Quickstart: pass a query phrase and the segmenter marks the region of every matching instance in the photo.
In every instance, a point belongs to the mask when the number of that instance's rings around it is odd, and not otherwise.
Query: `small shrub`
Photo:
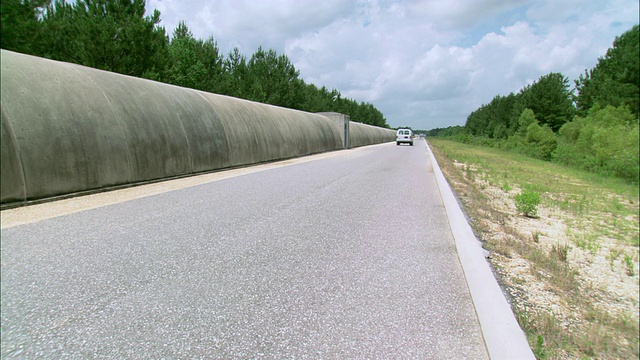
[[[617,258],[622,254],[622,250],[618,248],[612,248],[611,250],[610,248],[610,253],[608,257],[608,258],[610,262],[611,270],[614,271],[614,263]]]
[[[535,243],[539,243],[540,239],[540,234],[539,232],[535,232],[532,234],[533,240]]]
[[[552,249],[551,250],[557,259],[563,262],[567,262],[569,248],[567,244],[563,245],[557,244],[559,245],[552,245]]]
[[[473,170],[470,166],[466,166],[465,164],[465,173],[468,180],[472,182],[475,181],[475,174]]]
[[[523,214],[528,217],[537,217],[537,209],[540,201],[540,197],[539,193],[532,190],[524,189],[520,194],[516,195],[515,199],[516,207],[518,212]]]
[[[634,264],[632,259],[629,255],[625,254],[625,256],[624,261],[627,267],[627,275],[630,276],[634,276],[635,274]]]
[[[512,189],[508,182],[505,181],[503,184],[503,186],[501,188],[503,191],[508,192],[512,190]]]
[[[542,335],[538,335],[537,337],[535,346],[533,347],[534,355],[535,355],[537,359],[545,359],[549,357],[549,352],[546,348],[544,342],[544,338]]]

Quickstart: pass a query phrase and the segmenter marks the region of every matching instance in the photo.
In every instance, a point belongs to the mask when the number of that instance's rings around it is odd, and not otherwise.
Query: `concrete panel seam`
[[[22,194],[23,196],[22,201],[26,201],[28,197],[27,189],[27,178],[25,173],[22,155],[20,151],[20,146],[18,143],[11,125],[8,114],[4,110],[1,100],[0,101],[0,108],[2,112],[4,121],[5,127],[10,140],[9,146],[13,147],[18,159],[18,163],[20,168],[20,174],[22,182]]]
[[[96,83],[92,77],[85,74],[81,74],[88,80],[95,85],[105,99],[112,111],[114,117],[117,122],[118,126],[118,130],[122,136],[122,145],[126,150],[126,136],[124,128],[125,126],[121,118],[117,114],[115,110],[114,112],[114,107],[109,98],[106,94],[103,88],[97,83]],[[133,181],[133,175],[134,173],[132,160],[130,151],[126,151],[127,165],[128,171],[129,169],[128,179],[127,183]]]

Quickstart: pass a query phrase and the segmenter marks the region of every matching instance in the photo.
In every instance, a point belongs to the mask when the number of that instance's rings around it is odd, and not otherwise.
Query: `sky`
[[[551,72],[560,72],[569,79],[571,85],[587,69],[592,69],[611,46],[615,38],[639,22],[639,0],[301,0],[147,0],[146,9],[149,14],[156,8],[161,14],[161,24],[170,35],[180,21],[184,21],[196,38],[207,39],[212,36],[222,53],[226,55],[235,48],[248,58],[261,46],[287,56],[305,82],[336,89],[346,98],[373,104],[384,116],[391,127],[407,126],[425,130],[465,124],[469,114],[498,95],[507,96]]]

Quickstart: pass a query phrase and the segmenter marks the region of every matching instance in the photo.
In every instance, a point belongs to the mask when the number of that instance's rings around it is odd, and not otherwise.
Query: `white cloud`
[[[570,0],[566,1],[500,0],[457,0],[453,1],[421,0],[280,0],[264,1],[234,0],[148,0],[147,9],[157,8],[162,14],[163,24],[169,32],[183,19],[195,35],[202,38],[213,36],[224,54],[236,46],[248,57],[260,46],[286,54],[307,82],[338,89],[343,96],[372,103],[381,110],[391,126],[408,125],[418,128],[443,127],[464,124],[468,114],[495,96],[519,91],[523,86],[550,72],[561,72],[572,80],[588,68],[592,68],[617,36],[638,22],[638,0]]]
[[[421,18],[426,19],[440,28],[457,31],[461,29],[469,29],[481,23],[494,18],[502,13],[515,9],[531,1],[532,0],[462,0],[440,1],[436,0],[424,1],[407,1],[407,7],[412,14]]]
[[[303,1],[289,0],[255,1],[246,0],[147,0],[147,9],[156,8],[161,11],[164,24],[169,34],[180,20],[184,21],[196,37],[207,38],[212,35],[223,51],[228,52],[237,47],[250,55],[260,46],[264,48],[273,48],[281,52],[287,38],[327,25],[339,18],[342,14],[351,12],[355,5],[352,1],[346,0]]]

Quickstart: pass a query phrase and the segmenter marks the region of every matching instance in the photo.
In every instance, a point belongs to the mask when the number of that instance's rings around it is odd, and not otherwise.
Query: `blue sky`
[[[344,97],[371,103],[382,111],[391,127],[410,126],[417,130],[465,124],[468,114],[497,95],[507,95],[551,72],[562,72],[572,83],[584,70],[593,68],[615,38],[639,22],[639,0],[567,0],[563,1],[493,0],[321,0],[147,0],[147,12],[159,9],[163,25],[170,34],[180,20],[184,21],[196,37],[205,39],[212,36],[223,53],[228,54],[235,46],[248,58],[261,46],[287,56],[307,83],[338,89]]]

